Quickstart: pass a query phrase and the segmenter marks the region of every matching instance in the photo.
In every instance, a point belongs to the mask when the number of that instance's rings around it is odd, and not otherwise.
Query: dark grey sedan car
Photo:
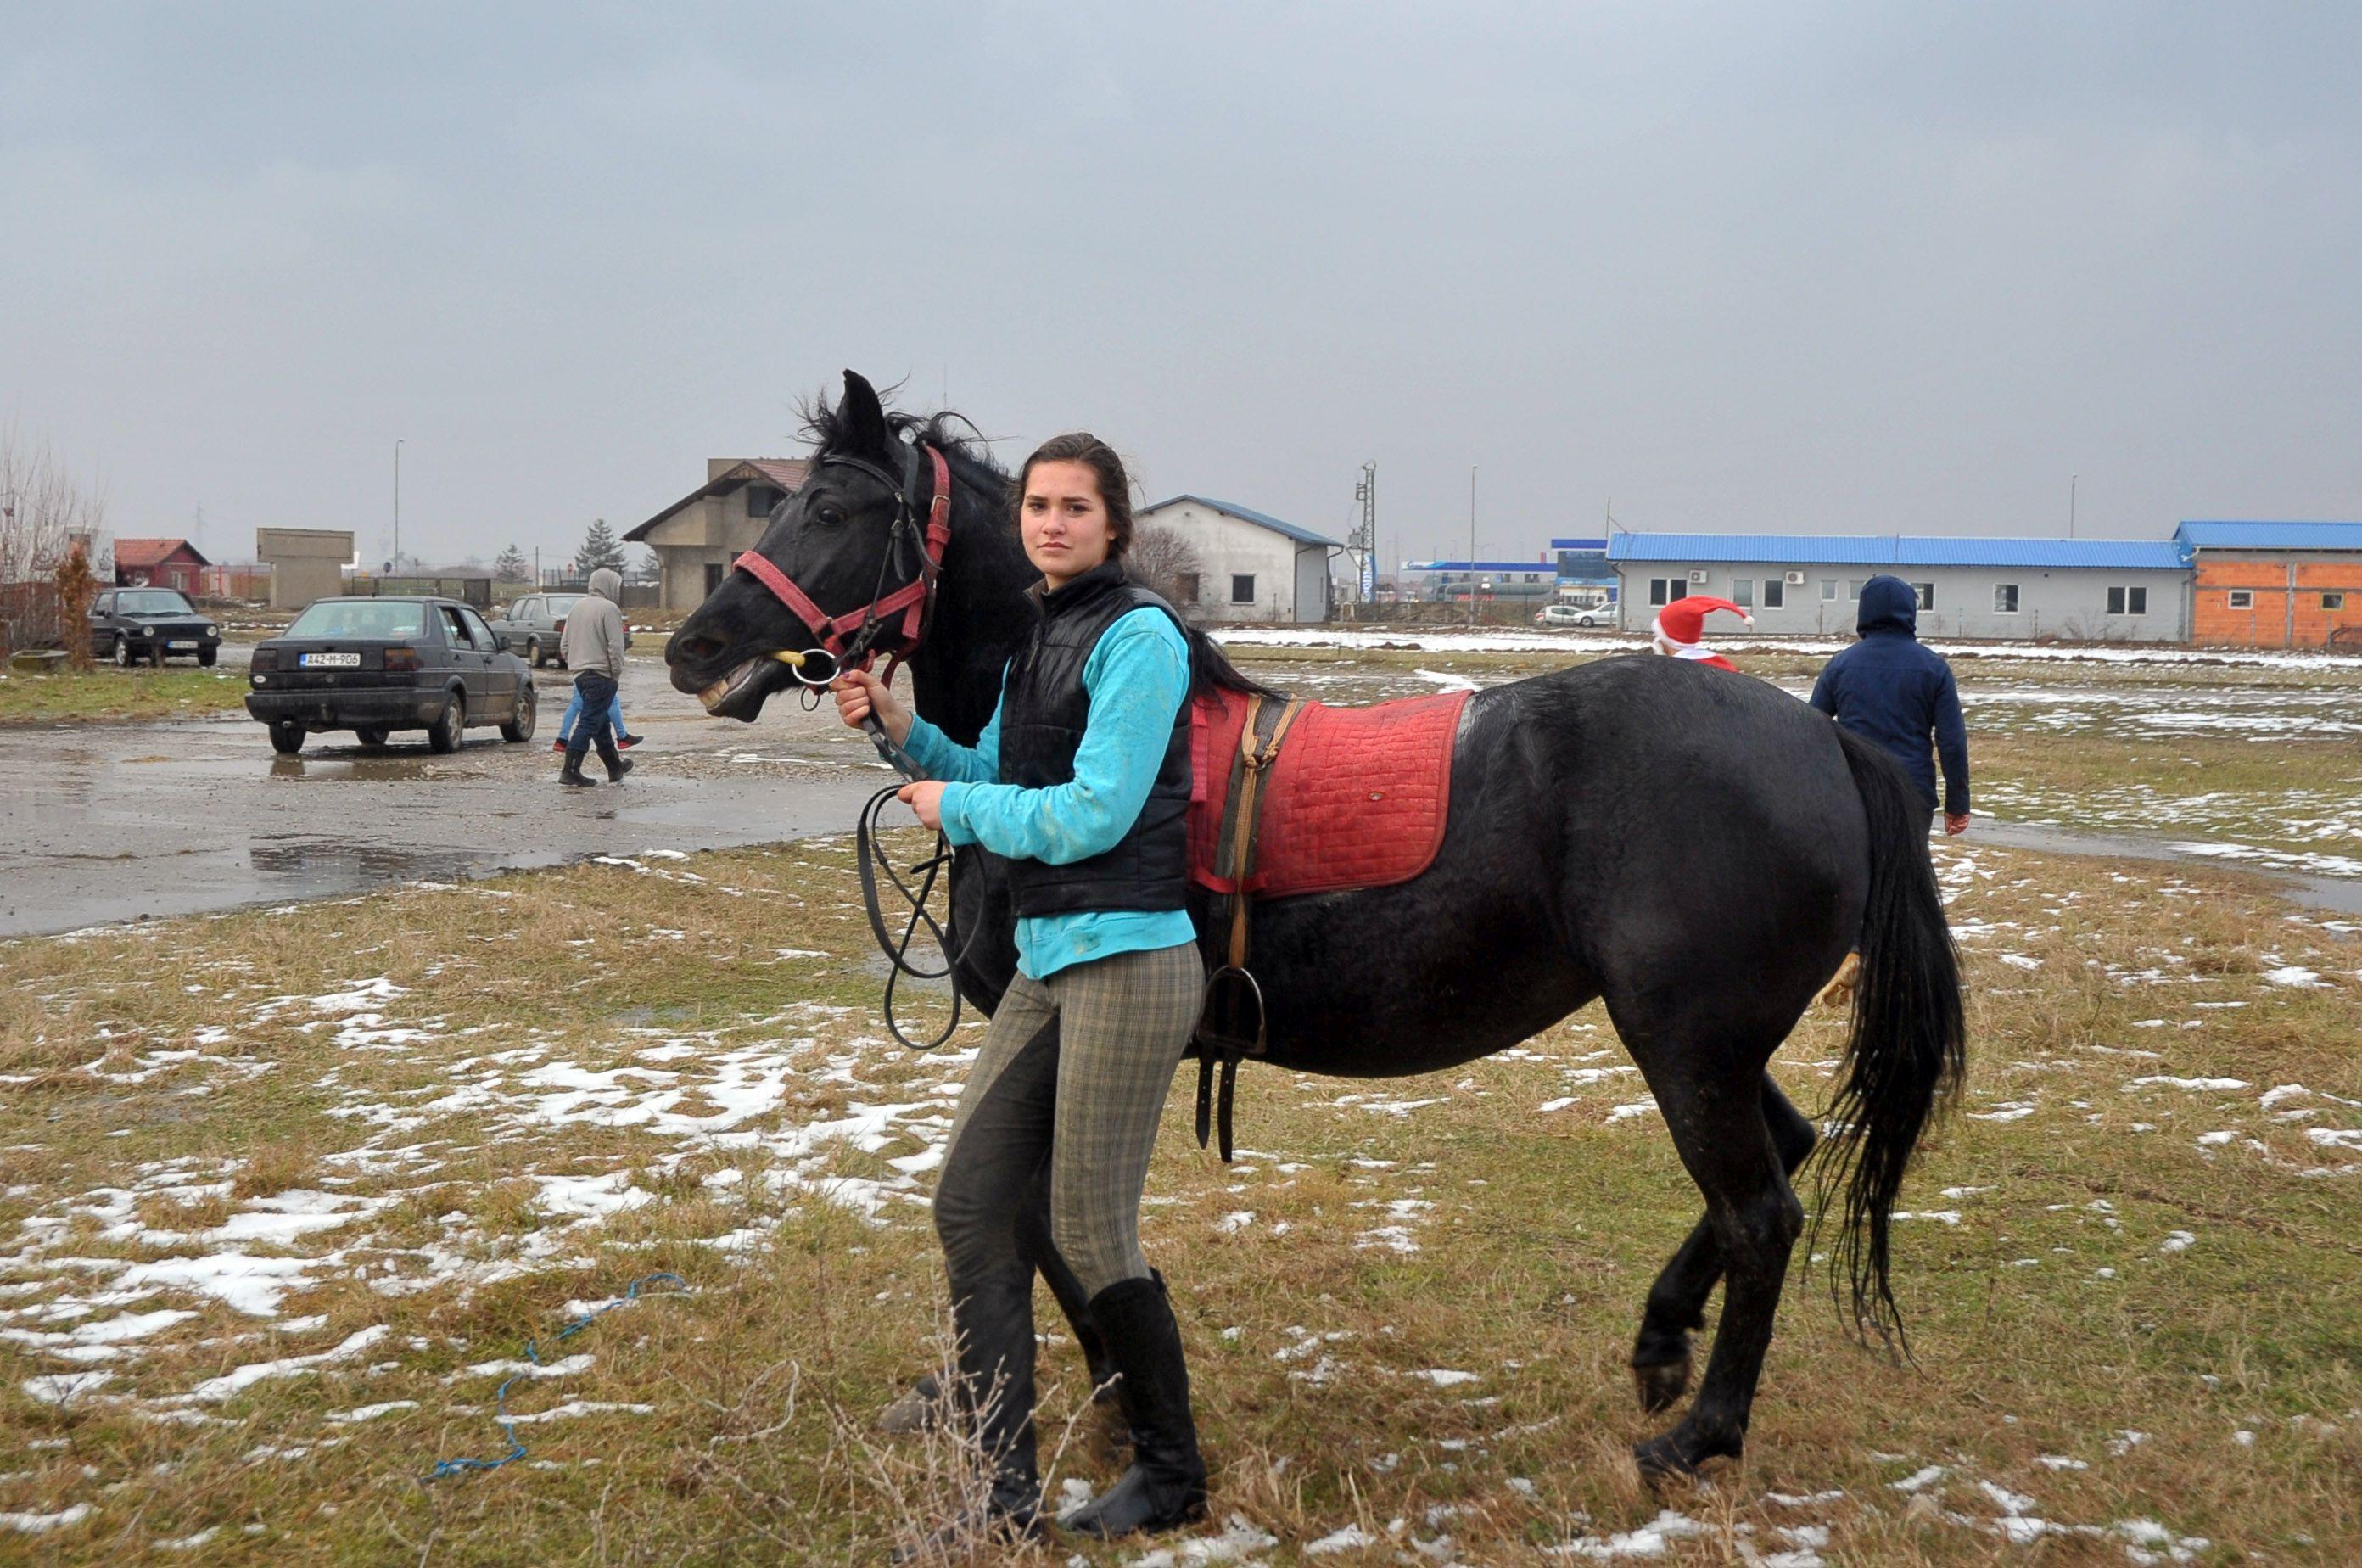
[[[467,727],[496,724],[508,742],[527,742],[535,731],[536,700],[530,669],[469,606],[448,599],[408,596],[322,599],[304,610],[283,635],[259,645],[253,656],[246,704],[251,716],[269,725],[272,745],[281,754],[298,753],[310,734],[349,729],[364,745],[381,745],[393,731],[424,729],[436,752],[457,751]]]

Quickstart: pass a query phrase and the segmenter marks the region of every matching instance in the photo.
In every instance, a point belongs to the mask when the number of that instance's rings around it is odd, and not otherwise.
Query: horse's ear
[[[848,442],[848,450],[865,455],[884,452],[889,441],[889,432],[880,399],[871,383],[849,368],[844,371],[844,393],[837,413]]]

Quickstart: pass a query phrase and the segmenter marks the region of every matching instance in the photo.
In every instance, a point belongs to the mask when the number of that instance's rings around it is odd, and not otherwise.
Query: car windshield
[[[285,635],[292,637],[337,637],[369,639],[395,639],[420,636],[423,626],[423,606],[414,602],[365,600],[327,600],[315,602],[300,614]]]
[[[193,613],[193,608],[186,598],[176,590],[143,589],[119,591],[116,596],[117,613],[133,614]]]

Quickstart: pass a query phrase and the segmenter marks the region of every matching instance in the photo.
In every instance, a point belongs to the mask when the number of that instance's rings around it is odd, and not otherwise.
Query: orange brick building
[[[2362,653],[2362,523],[2184,522],[2175,535],[2192,560],[2191,641],[2199,645],[2279,648],[2333,647]]]

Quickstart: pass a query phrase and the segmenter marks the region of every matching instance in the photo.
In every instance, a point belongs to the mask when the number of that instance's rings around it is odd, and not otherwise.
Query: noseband
[[[904,473],[900,481],[866,458],[844,455],[820,457],[815,466],[836,465],[856,469],[887,483],[897,495],[897,510],[872,601],[864,608],[831,618],[778,566],[754,549],[742,553],[733,563],[758,581],[804,623],[832,667],[824,677],[798,668],[798,677],[808,684],[825,684],[840,668],[866,668],[876,657],[875,643],[899,613],[901,616],[899,643],[890,652],[884,679],[889,685],[896,667],[920,646],[948,542],[952,484],[946,459],[937,447],[924,443],[903,447]],[[921,450],[932,463],[932,492],[922,538],[911,491]],[[882,591],[886,574],[906,543],[919,543],[917,570],[910,581],[889,592]]]

